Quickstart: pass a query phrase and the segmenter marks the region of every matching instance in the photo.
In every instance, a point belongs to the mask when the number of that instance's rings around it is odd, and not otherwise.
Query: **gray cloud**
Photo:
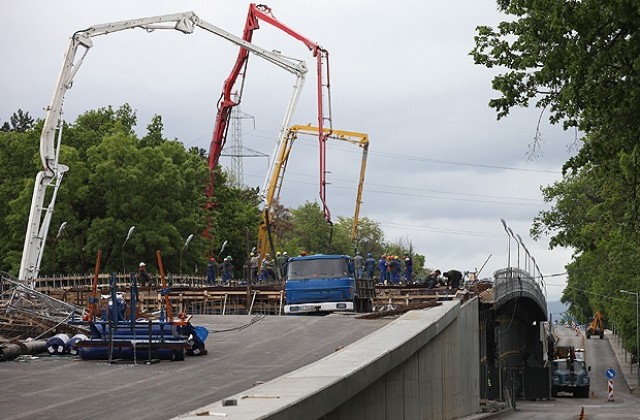
[[[327,48],[330,53],[334,127],[369,133],[371,143],[361,215],[381,221],[388,239],[410,238],[416,251],[426,256],[429,267],[471,269],[480,267],[489,254],[493,255],[482,273],[486,275],[507,264],[507,238],[498,219],[505,218],[526,241],[533,216],[547,207],[541,200],[540,187],[559,179],[560,166],[572,154],[566,150],[575,136],[543,121],[543,155],[529,161],[526,154],[535,133],[539,112],[535,109],[515,110],[509,118],[499,122],[487,104],[495,94],[489,84],[496,71],[474,65],[469,55],[476,25],[494,25],[502,19],[493,1],[424,2],[412,1],[392,6],[388,3],[364,1],[287,2],[279,0],[269,2],[277,18]],[[65,100],[65,118],[71,121],[85,110],[128,102],[138,111],[140,134],[155,113],[162,115],[167,138],[179,137],[187,146],[209,147],[218,96],[237,54],[237,47],[201,30],[189,36],[171,31],[153,33],[133,30],[97,38]],[[71,33],[95,24],[193,10],[206,21],[240,35],[249,3],[233,1],[114,1],[108,2],[27,0],[5,4],[0,24],[0,47],[5,65],[0,68],[0,117],[4,121],[20,107],[35,117],[44,117]],[[255,117],[255,127],[245,120],[243,145],[271,154],[294,79],[292,75],[252,55],[241,110]],[[328,201],[334,216],[352,216],[360,156],[356,147],[329,144]],[[318,199],[317,139],[309,138],[296,144],[282,192],[283,203],[293,206]],[[310,70],[293,123],[302,124],[316,121],[314,59],[302,44],[264,23],[254,37],[254,44],[305,60]],[[529,246],[544,273],[560,273],[570,257],[570,250],[548,250],[546,241],[532,242]],[[253,158],[244,161],[245,183],[262,187],[267,169],[267,159]],[[564,280],[560,277],[549,291],[551,298],[559,298]]]

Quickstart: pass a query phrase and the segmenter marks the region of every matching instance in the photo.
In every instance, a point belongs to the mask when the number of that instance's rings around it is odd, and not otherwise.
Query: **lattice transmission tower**
[[[243,157],[264,157],[269,155],[244,147],[242,140],[242,119],[249,119],[254,120],[253,116],[243,112],[238,103],[232,110],[230,118],[231,142],[223,155],[231,157],[231,167],[229,175],[229,181],[230,185],[239,188],[244,187]],[[234,93],[234,102],[238,100],[237,93]]]

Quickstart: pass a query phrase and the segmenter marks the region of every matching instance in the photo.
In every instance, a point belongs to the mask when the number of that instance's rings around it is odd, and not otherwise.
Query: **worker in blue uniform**
[[[376,262],[377,261],[373,258],[371,253],[368,253],[364,264],[365,270],[365,274],[369,279],[373,279],[375,270]]]
[[[380,271],[379,284],[383,284],[386,278],[387,269],[387,265],[386,256],[382,254],[378,263],[379,273]]]
[[[409,254],[405,254],[404,256],[405,274],[405,278],[406,284],[410,284],[412,282],[413,264],[412,258],[411,258]]]

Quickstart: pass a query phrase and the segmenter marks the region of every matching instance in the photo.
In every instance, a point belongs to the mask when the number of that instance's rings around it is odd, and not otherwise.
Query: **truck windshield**
[[[296,261],[289,261],[287,268],[287,280],[296,280],[316,278],[339,278],[348,277],[349,273],[347,261],[342,258],[337,259],[312,259]]]

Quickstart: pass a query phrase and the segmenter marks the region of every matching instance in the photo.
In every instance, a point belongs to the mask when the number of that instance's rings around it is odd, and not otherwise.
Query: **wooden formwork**
[[[174,314],[183,313],[194,315],[207,314],[263,314],[276,315],[281,314],[284,303],[284,292],[277,288],[249,288],[240,286],[236,287],[179,288],[172,289],[169,299]],[[163,297],[158,289],[150,287],[139,288],[138,295],[138,310],[143,313],[152,313],[161,310],[163,303]],[[49,289],[44,292],[62,301],[86,307],[91,291],[88,287],[81,288],[59,289]],[[119,291],[123,293],[123,297],[129,306],[130,294],[129,289],[120,287]],[[108,300],[110,296],[108,289],[101,289],[101,295],[105,297],[104,301]]]
[[[172,287],[170,297],[173,314],[182,313],[197,315],[202,314],[260,314],[277,315],[282,313],[284,302],[284,289],[278,285],[262,286],[216,286]],[[425,302],[450,299],[454,297],[455,291],[442,288],[429,289],[416,285],[400,285],[388,286],[376,285],[373,301],[373,310],[377,311],[395,309]],[[40,289],[45,293],[62,301],[81,306],[87,306],[90,293],[90,286],[82,287],[56,288]],[[159,289],[149,286],[139,288],[139,311],[147,313],[157,312],[162,308],[163,300]],[[120,286],[119,291],[123,292],[125,300],[129,301],[129,288],[125,286]],[[99,289],[102,296],[109,296],[109,288],[104,286]]]

